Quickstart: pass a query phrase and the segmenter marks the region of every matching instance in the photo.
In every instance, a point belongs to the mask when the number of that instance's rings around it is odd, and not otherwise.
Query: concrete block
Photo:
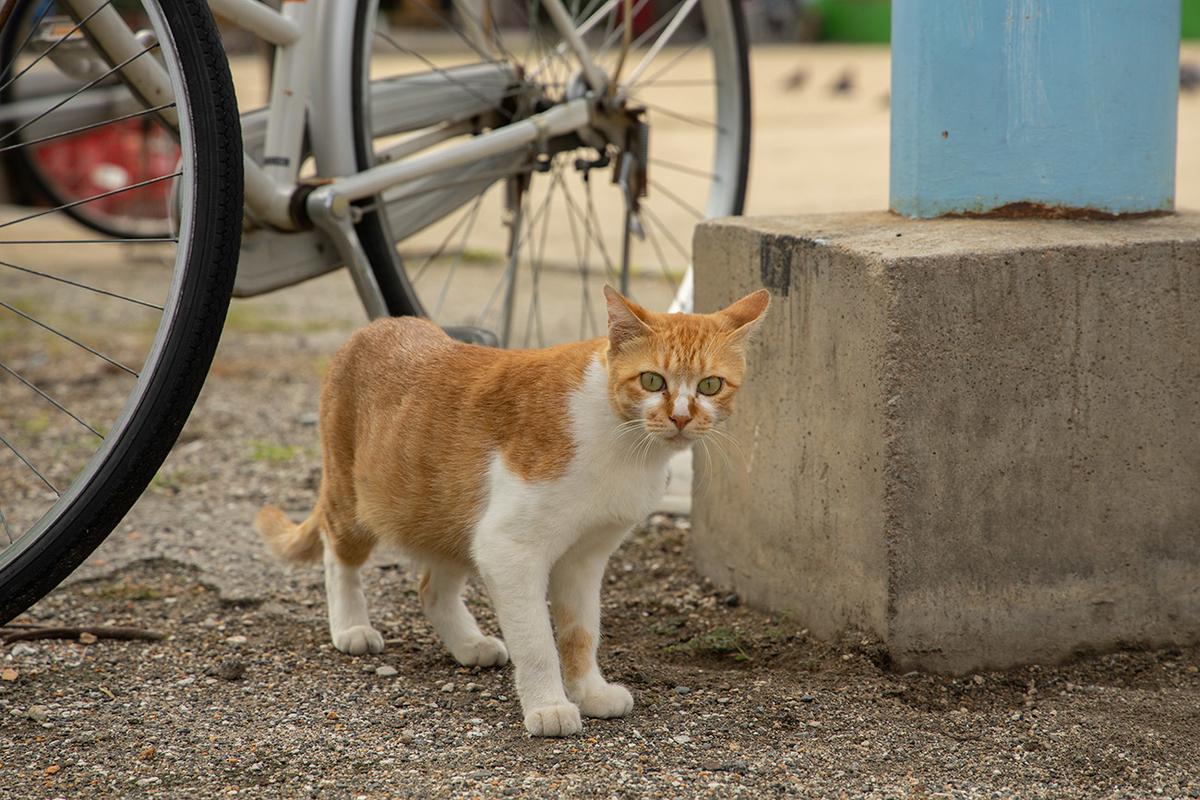
[[[740,447],[696,455],[693,547],[700,571],[753,604],[785,610],[821,637],[858,627],[882,638],[896,667],[956,673],[1028,663],[1052,663],[1078,653],[1131,644],[1185,643],[1200,640],[1200,213],[1115,222],[916,220],[881,214],[713,220],[696,229],[696,310],[709,312],[763,285],[773,291],[773,305],[749,355],[750,369],[730,431]]]

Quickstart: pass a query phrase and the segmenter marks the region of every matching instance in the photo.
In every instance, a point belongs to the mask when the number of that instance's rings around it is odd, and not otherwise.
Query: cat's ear
[[[645,320],[649,312],[625,298],[610,286],[606,284],[604,288],[608,315],[608,336],[613,350],[620,350],[623,345],[650,332]]]
[[[737,301],[722,311],[717,312],[717,316],[725,317],[727,329],[731,329],[730,340],[738,346],[743,346],[767,310],[770,298],[769,293],[764,289],[755,292]]]

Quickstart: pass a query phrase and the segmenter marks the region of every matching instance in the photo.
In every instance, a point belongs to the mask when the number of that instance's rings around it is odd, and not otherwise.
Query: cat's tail
[[[262,535],[273,552],[282,560],[290,563],[319,561],[323,554],[323,542],[320,533],[319,515],[316,511],[303,522],[296,524],[281,510],[275,507],[265,507],[254,518],[254,528]]]

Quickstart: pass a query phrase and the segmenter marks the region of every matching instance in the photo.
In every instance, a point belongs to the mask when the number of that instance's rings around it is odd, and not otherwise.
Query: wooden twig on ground
[[[87,643],[100,639],[157,641],[164,638],[164,633],[131,627],[93,626],[61,626],[45,627],[22,625],[0,626],[0,640],[5,644],[21,641],[45,639],[63,639],[78,640]]]

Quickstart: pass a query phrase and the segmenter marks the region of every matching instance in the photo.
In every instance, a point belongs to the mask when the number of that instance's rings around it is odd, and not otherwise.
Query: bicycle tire
[[[715,112],[721,124],[723,140],[713,145],[713,162],[723,158],[722,174],[714,162],[705,216],[737,216],[743,212],[749,174],[751,135],[751,104],[749,62],[745,23],[739,0],[710,0],[705,11],[705,36],[722,39],[713,46],[715,62],[719,46],[721,64],[714,68]],[[388,202],[382,195],[361,202],[362,218],[356,229],[391,315],[425,315],[441,323],[464,326],[469,332],[488,327],[479,320],[444,320],[436,313],[429,289],[419,289],[384,212]],[[355,137],[354,146],[359,170],[375,164],[375,144],[369,107],[370,75],[367,61],[374,50],[371,29],[376,17],[375,2],[360,0],[356,7],[353,83],[350,90]],[[618,282],[612,270],[596,269],[589,265],[580,269],[592,270],[596,298],[603,281]],[[507,344],[519,346],[552,343],[562,337],[533,341],[528,328],[519,341],[510,332]],[[511,236],[507,256],[514,264],[513,247],[519,236]],[[571,338],[583,338],[590,333],[581,327],[580,334]],[[685,235],[690,245],[690,228]],[[593,328],[592,335],[602,332]]]
[[[193,212],[181,221],[166,295],[151,346],[127,398],[116,398],[121,410],[77,476],[28,529],[13,536],[0,553],[0,621],[8,621],[44,596],[70,574],[114,529],[149,484],[177,438],[198,395],[219,339],[232,289],[240,241],[242,212],[241,134],[231,77],[215,24],[206,5],[185,0],[148,0],[147,9],[174,89],[184,153],[181,208]],[[9,231],[34,228],[51,218],[42,213],[5,223]],[[0,511],[10,510],[6,530],[21,499],[15,494],[10,503],[0,496]],[[15,375],[3,358],[0,365]]]

